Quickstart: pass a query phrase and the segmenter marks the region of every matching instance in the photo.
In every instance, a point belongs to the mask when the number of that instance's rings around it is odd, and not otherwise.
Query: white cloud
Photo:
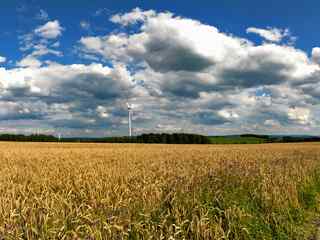
[[[144,21],[148,18],[152,17],[156,15],[155,11],[151,10],[147,11],[143,11],[139,8],[136,8],[131,11],[131,12],[123,14],[118,14],[111,16],[110,20],[115,23],[121,24],[121,25],[125,26],[139,22],[143,22]]]
[[[115,106],[120,106],[119,100],[139,95],[139,91],[136,91],[130,75],[124,66],[119,65],[112,68],[106,67],[99,64],[84,65],[80,64],[76,65],[64,65],[55,64],[41,67],[30,67],[10,69],[0,68],[0,106],[9,104],[7,110],[11,102],[15,104],[9,112],[0,113],[0,120],[6,120],[17,121],[24,119],[25,123],[28,121],[36,121],[52,128],[78,129],[79,133],[83,134],[83,129],[99,129],[104,128],[107,123],[110,129],[112,125],[118,126],[123,118],[122,112],[116,112]]]
[[[312,49],[312,54],[311,58],[312,56],[312,61],[318,64],[320,64],[320,48],[318,47],[316,47]]]
[[[6,61],[6,57],[0,56],[0,64],[3,63],[7,62]]]
[[[83,65],[79,64],[69,65],[63,65],[55,64],[40,68],[39,66],[30,64],[30,66],[26,68],[19,68],[8,70],[0,68],[0,82],[4,89],[9,89],[23,86],[37,89],[41,89],[42,93],[49,94],[55,90],[53,89],[61,89],[61,97],[63,97],[63,91],[67,91],[71,88],[77,89],[78,93],[74,92],[74,94],[80,94],[91,91],[91,94],[96,94],[96,97],[107,98],[122,94],[121,90],[130,92],[133,85],[132,83],[130,74],[125,67],[118,65],[113,68],[105,67],[99,64]],[[29,66],[27,63],[25,65],[21,64],[21,66]],[[67,96],[72,98],[77,96]],[[66,90],[62,88],[66,86]]]
[[[51,61],[43,58],[47,55],[54,55],[59,57],[63,57],[63,53],[57,49],[60,45],[60,42],[55,40],[62,34],[63,29],[60,25],[59,20],[50,21],[43,25],[35,29],[30,33],[19,36],[20,44],[21,45],[20,50],[29,53],[24,56],[21,60],[17,62],[17,67],[29,67],[36,68],[41,66],[46,63]]]
[[[141,82],[150,95],[159,102],[163,102],[161,114],[181,118],[192,118],[193,123],[201,123],[207,130],[209,125],[219,125],[227,123],[231,126],[243,126],[259,128],[272,131],[279,130],[279,126],[290,126],[296,124],[304,124],[307,120],[307,112],[298,117],[289,106],[296,105],[302,108],[310,109],[310,117],[313,112],[310,107],[311,102],[319,106],[319,101],[315,98],[320,95],[315,89],[320,89],[318,82],[314,79],[319,79],[320,73],[320,68],[305,52],[294,47],[291,43],[279,45],[282,39],[287,37],[290,42],[292,38],[288,29],[248,29],[248,32],[256,32],[270,41],[257,45],[248,40],[221,32],[215,26],[205,25],[198,21],[177,16],[170,13],[158,13],[154,11],[143,11],[135,8],[132,12],[114,15],[110,20],[123,26],[140,23],[138,30],[129,33],[125,31],[113,33],[103,36],[96,36],[82,37],[80,43],[82,52],[91,56],[96,56],[111,62],[121,62],[138,70],[133,72],[133,77],[137,82]],[[171,113],[172,108],[194,113],[194,117],[180,116],[187,113]],[[262,89],[270,92],[256,95]],[[317,54],[314,49],[313,60]]]
[[[83,37],[80,41],[84,50],[100,54],[106,58],[110,58],[114,60],[130,60],[134,58],[144,60],[153,68],[158,71],[168,71],[170,67],[174,70],[188,70],[188,66],[196,70],[203,67],[224,61],[226,57],[233,53],[238,53],[244,47],[250,45],[250,43],[242,39],[228,36],[220,32],[215,27],[204,25],[199,22],[194,20],[175,17],[170,13],[161,13],[151,17],[146,18],[140,32],[128,36],[124,33],[107,35],[103,37]],[[131,13],[136,14],[136,9]]]
[[[50,54],[61,57],[63,55],[62,52],[55,50],[50,49],[45,45],[39,44],[34,46],[34,51],[30,54],[33,56],[37,57],[46,55]]]
[[[31,55],[28,55],[22,59],[18,62],[17,61],[17,66],[22,67],[27,67],[36,68],[41,66],[42,65],[41,61],[39,61],[36,57]]]
[[[102,43],[103,45],[103,40],[99,37],[83,37],[80,39],[80,43],[89,51],[93,51],[99,53],[103,53],[103,48]]]
[[[245,31],[248,33],[253,33],[257,34],[267,40],[273,42],[279,42],[285,37],[291,36],[290,35],[290,31],[287,29],[272,28],[262,29],[260,28],[250,27]]]
[[[174,133],[183,131],[183,128],[181,126],[177,126],[170,124],[157,124],[156,128],[152,131],[163,132],[170,132],[168,133],[172,132]],[[142,133],[144,132],[142,131],[141,131]],[[146,130],[145,128],[144,130]]]
[[[104,118],[108,118],[110,115],[109,116],[107,108],[100,105],[98,106],[97,106],[96,110],[99,116],[99,117]]]
[[[235,112],[225,109],[221,109],[223,110],[218,111],[218,114],[223,117],[227,119],[235,119],[239,118],[239,115]]]
[[[310,109],[299,107],[291,107],[293,108],[289,108],[288,113],[289,119],[296,121],[300,124],[309,124],[310,122],[311,114]]]
[[[40,67],[43,63],[38,58],[49,54],[54,55],[59,57],[63,56],[63,53],[59,51],[51,49],[50,49],[45,45],[39,44],[33,46],[33,51],[29,54],[27,55],[19,61],[17,62],[17,66],[22,67],[29,67],[36,68]]]
[[[280,125],[279,121],[272,119],[268,119],[264,121],[264,124],[269,127],[279,128],[281,127],[281,123]]]
[[[83,21],[80,22],[80,27],[85,30],[89,30],[91,26],[89,22],[83,20]]]
[[[155,13],[147,15],[144,11],[134,9],[131,13],[118,16],[122,25],[121,17],[125,16],[124,23],[136,23],[136,19],[143,20],[143,24],[137,32],[129,34],[125,33],[111,34],[104,36],[82,37],[80,41],[83,52],[102,56],[107,61],[124,62],[137,65],[145,66],[145,70],[154,71],[158,75],[149,82],[157,82],[159,88],[177,95],[195,97],[199,95],[201,91],[210,91],[229,88],[245,88],[264,85],[278,84],[286,82],[293,82],[310,77],[314,72],[319,71],[319,67],[311,63],[306,53],[291,46],[280,45],[268,43],[256,46],[250,41],[225,34],[221,32],[216,28],[191,19],[176,17],[171,13]],[[283,29],[282,36],[288,33]]]
[[[53,20],[55,21],[50,21],[45,24],[41,26],[40,26],[34,30],[35,34],[37,34],[37,35],[47,39],[54,39],[62,35],[63,28],[61,27],[59,21],[57,20]]]
[[[34,38],[34,34],[32,33],[27,33],[29,34],[25,34],[18,37],[19,41],[19,43],[21,46],[19,49],[22,51],[26,51],[30,49],[34,46],[35,43],[33,42],[35,41]]]

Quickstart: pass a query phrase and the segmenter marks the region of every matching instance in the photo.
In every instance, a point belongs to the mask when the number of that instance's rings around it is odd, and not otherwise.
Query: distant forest
[[[62,138],[60,139],[51,135],[35,134],[31,135],[13,134],[4,134],[0,135],[0,141],[9,141],[32,142],[69,142],[104,143],[138,143],[161,144],[248,144],[271,143],[307,142],[320,142],[320,137],[308,136],[275,136],[263,135],[249,134],[226,136],[206,136],[194,134],[177,133],[169,134],[164,133],[158,134],[151,133],[149,134],[143,134],[138,136],[128,137],[116,137],[94,138]]]
[[[57,137],[50,135],[24,135],[4,134],[0,135],[0,141],[11,141],[34,142],[89,142],[95,143],[93,142],[100,143],[152,143],[175,144],[210,144],[211,142],[210,137],[194,134],[190,134],[176,133],[174,134],[143,134],[138,136],[128,137],[117,137],[95,138],[64,138],[58,139]]]

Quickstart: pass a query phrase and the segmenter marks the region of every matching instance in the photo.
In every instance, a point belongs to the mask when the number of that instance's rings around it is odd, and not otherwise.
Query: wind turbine
[[[128,125],[129,137],[133,136],[132,135],[132,105],[128,102],[127,101],[128,116]]]

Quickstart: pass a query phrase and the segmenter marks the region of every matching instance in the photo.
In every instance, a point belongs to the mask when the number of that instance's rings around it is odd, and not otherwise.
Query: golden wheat
[[[229,145],[154,145],[132,144],[76,144],[54,143],[0,143],[0,239],[197,239],[304,239],[310,232],[313,225],[310,221],[315,218],[318,211],[317,202],[317,175],[320,164],[320,145],[315,143],[301,144]]]

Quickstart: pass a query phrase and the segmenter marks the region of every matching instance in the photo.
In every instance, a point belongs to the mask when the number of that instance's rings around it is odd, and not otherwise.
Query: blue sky
[[[3,0],[0,9],[0,77],[2,89],[0,95],[0,131],[30,133],[40,129],[43,133],[57,134],[61,132],[69,136],[90,136],[123,135],[127,134],[125,101],[130,101],[135,106],[134,125],[136,134],[153,131],[163,132],[186,131],[213,135],[234,134],[247,132],[270,134],[320,134],[319,124],[320,74],[320,57],[318,25],[320,2],[314,1],[202,1],[119,1],[83,0],[77,1]]]

